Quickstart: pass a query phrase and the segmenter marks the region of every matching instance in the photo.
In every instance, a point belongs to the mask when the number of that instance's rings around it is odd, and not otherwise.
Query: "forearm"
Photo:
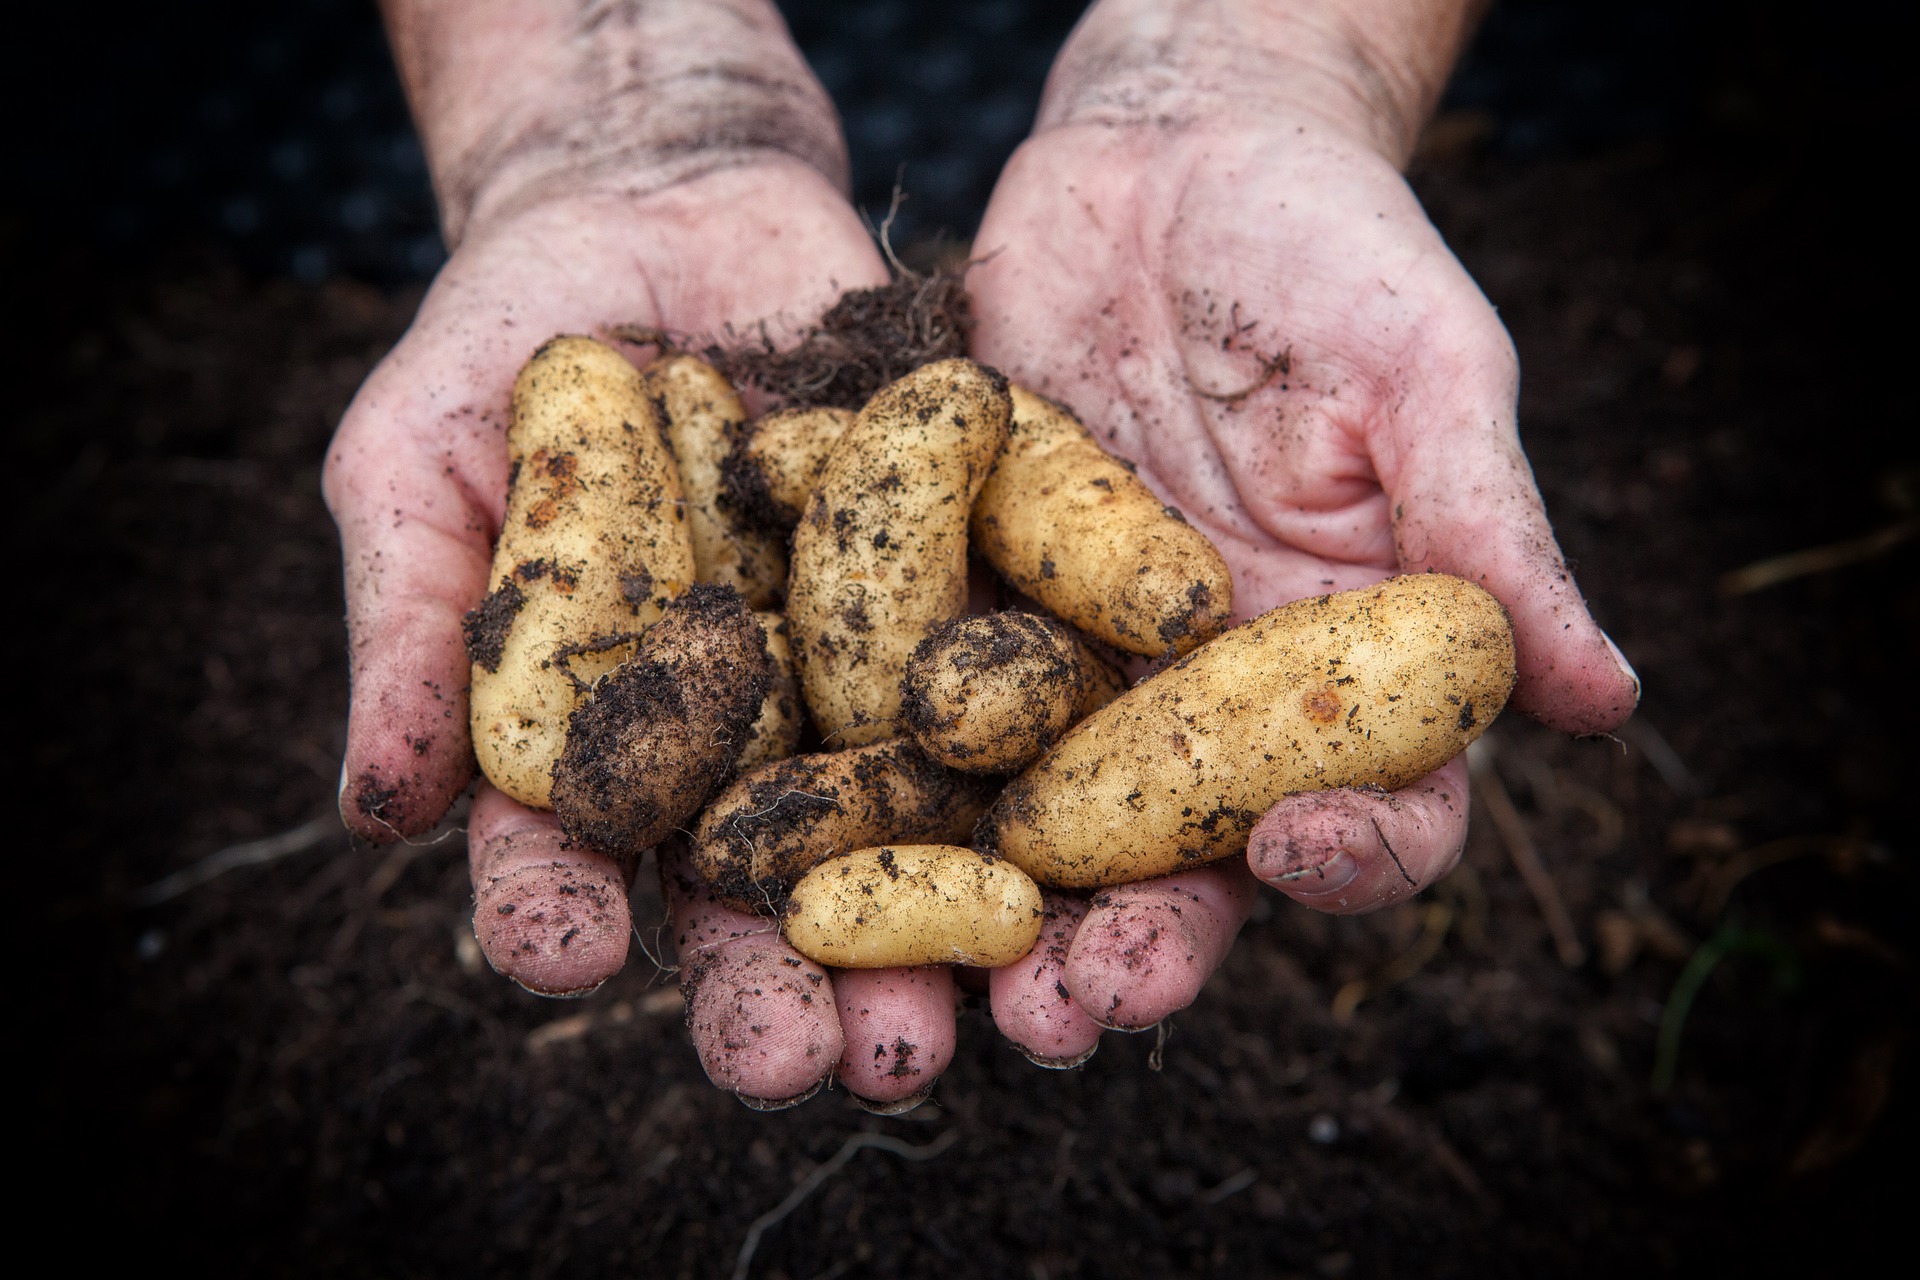
[[[473,222],[549,196],[579,192],[634,192],[656,189],[720,168],[784,156],[811,166],[844,189],[847,171],[846,149],[830,100],[812,75],[769,0],[658,0],[640,5],[608,0],[381,0],[390,39],[430,167],[448,242],[456,245]]]
[[[1277,113],[1309,114],[1367,142],[1397,165],[1403,166],[1455,63],[1490,0],[1099,0],[1079,24],[1052,71],[1039,122],[1041,128],[1073,123],[1182,125],[1221,118],[1270,116]]]

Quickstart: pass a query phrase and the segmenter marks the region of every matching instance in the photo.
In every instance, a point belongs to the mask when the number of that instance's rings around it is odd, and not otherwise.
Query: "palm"
[[[1250,123],[1060,125],[1027,142],[1004,174],[975,245],[976,354],[1017,380],[1063,401],[1220,547],[1234,573],[1236,614],[1243,618],[1297,598],[1363,585],[1398,570],[1434,568],[1478,578],[1513,612],[1521,672],[1515,703],[1561,728],[1606,729],[1623,719],[1637,691],[1584,610],[1556,549],[1516,435],[1516,361],[1504,330],[1389,163],[1311,120]],[[1067,1057],[1093,1044],[1089,1010],[1118,1025],[1144,1026],[1191,1001],[1247,914],[1247,869],[1221,864],[1094,901],[1068,947],[1056,939],[1046,962],[997,974],[994,1014],[1009,1037],[1046,1057]],[[1356,913],[1399,901],[1447,873],[1466,833],[1465,768],[1458,760],[1396,794],[1325,791],[1284,798],[1252,831],[1248,858],[1255,875],[1319,910]]]
[[[972,275],[980,318],[975,347],[983,359],[1074,407],[1115,451],[1136,461],[1150,484],[1216,540],[1232,567],[1242,617],[1294,598],[1372,581],[1398,566],[1388,496],[1402,480],[1403,448],[1429,426],[1406,411],[1428,388],[1474,377],[1512,384],[1509,348],[1484,300],[1441,243],[1397,173],[1360,149],[1289,146],[1281,130],[1167,133],[1066,127],[1031,141],[1007,172],[975,247],[986,260]]]
[[[795,169],[728,171],[637,200],[581,199],[539,206],[473,232],[441,273],[408,334],[361,389],[330,449],[326,493],[342,529],[353,640],[355,695],[342,807],[350,823],[370,837],[413,834],[433,823],[465,781],[465,669],[458,620],[484,594],[492,539],[504,511],[508,459],[504,442],[509,392],[517,369],[541,342],[557,333],[602,332],[621,322],[701,334],[771,316],[803,322],[847,288],[884,278],[884,270],[853,215],[818,175]]]

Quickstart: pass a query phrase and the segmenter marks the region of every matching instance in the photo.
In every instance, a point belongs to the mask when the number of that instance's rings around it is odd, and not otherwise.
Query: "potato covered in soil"
[[[894,735],[906,659],[932,628],[965,612],[968,511],[1006,437],[1010,405],[1004,377],[969,360],[947,360],[927,365],[881,389],[863,408],[837,444],[794,536],[788,613],[806,701],[818,728],[832,747],[854,746]]]
[[[851,411],[830,407],[780,409],[744,426],[723,464],[725,497],[730,507],[745,519],[762,528],[785,531],[796,526],[838,440],[856,416]]]
[[[1044,913],[1041,893],[1034,881],[1011,864],[962,847],[946,845],[902,845],[859,850],[814,867],[793,889],[782,922],[783,934],[798,953],[821,964],[842,968],[865,969],[942,964],[996,967],[1026,956],[1040,933]]]
[[[1480,586],[1445,574],[1394,577],[1371,587],[1292,602],[1237,627],[1139,685],[1071,730],[1040,762],[1011,782],[982,824],[975,843],[1018,864],[1043,884],[1083,889],[1142,880],[1242,852],[1252,825],[1282,796],[1301,791],[1343,787],[1403,788],[1453,758],[1482,733],[1503,707],[1516,680],[1513,634],[1504,607]]]
[[[734,766],[736,775],[791,757],[799,742],[803,725],[802,700],[789,642],[789,630],[783,615],[772,610],[754,613],[762,631],[770,663],[770,681],[759,712],[748,730],[745,744]]]
[[[892,739],[848,750],[797,756],[745,774],[714,800],[695,827],[691,855],[694,868],[724,902],[744,911],[775,912],[800,877],[823,860],[857,849],[894,842],[964,842],[993,798],[994,784],[941,767],[907,739]]]
[[[1037,759],[1068,727],[1114,699],[1127,687],[1124,678],[1057,621],[1023,611],[966,616],[938,629],[918,646],[910,659],[903,687],[902,722],[917,743],[934,759],[953,768],[978,773],[1013,773]]]
[[[1012,388],[1013,416],[1008,443],[988,477],[972,512],[972,534],[978,551],[1018,589],[1093,638],[1129,652],[1151,656],[1188,652],[1226,627],[1232,613],[1232,582],[1226,563],[1208,539],[1152,493],[1127,465],[1106,453],[1090,433],[1062,406],[1017,386]]]
[[[771,664],[759,623],[732,587],[697,584],[669,605],[665,615],[644,635],[637,656],[597,682],[571,718],[563,752],[553,771],[552,803],[568,836],[606,854],[637,855],[692,819],[730,773],[763,702],[771,679]]]
[[[653,397],[678,466],[687,507],[687,524],[698,580],[734,587],[754,609],[776,604],[786,582],[785,541],[738,518],[723,491],[723,466],[745,421],[745,411],[730,382],[712,366],[692,355],[676,354],[659,359],[643,371],[648,393]]]
[[[677,468],[661,436],[640,373],[615,350],[589,338],[563,336],[544,344],[517,376],[507,440],[511,475],[505,520],[496,543],[491,578],[498,585],[464,620],[468,652],[472,661],[471,720],[475,753],[485,774],[502,792],[531,807],[548,808],[553,765],[560,755],[579,687],[568,673],[589,683],[632,652],[613,638],[643,631],[695,576]],[[566,665],[552,661],[557,651],[585,645]]]

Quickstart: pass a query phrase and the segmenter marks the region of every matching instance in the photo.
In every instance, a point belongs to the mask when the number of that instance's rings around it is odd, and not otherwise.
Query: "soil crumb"
[[[902,271],[889,285],[847,292],[804,333],[798,346],[778,351],[763,331],[758,342],[734,347],[710,345],[703,357],[735,383],[755,386],[789,407],[837,407],[857,411],[879,388],[926,363],[965,355],[973,320],[962,269],[941,268],[928,275]]]

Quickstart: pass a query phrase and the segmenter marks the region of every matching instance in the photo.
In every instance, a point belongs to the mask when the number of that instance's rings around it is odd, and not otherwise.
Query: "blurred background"
[[[243,1275],[727,1275],[753,1239],[752,1276],[804,1280],[866,1275],[1362,1277],[1876,1274],[1902,1239],[1920,1130],[1913,811],[1920,460],[1908,345],[1912,218],[1896,177],[1913,144],[1908,42],[1878,5],[1516,0],[1495,4],[1409,171],[1417,195],[1506,321],[1522,357],[1522,431],[1559,538],[1597,615],[1646,680],[1642,709],[1617,740],[1572,742],[1511,716],[1494,727],[1462,868],[1419,899],[1367,918],[1332,920],[1265,897],[1222,971],[1164,1044],[1112,1035],[1083,1070],[1037,1072],[972,1008],[933,1102],[902,1119],[870,1117],[837,1091],[766,1117],[711,1089],[686,1040],[674,976],[642,957],[586,1001],[538,1001],[489,973],[476,948],[458,811],[430,846],[354,846],[333,813],[348,691],[337,543],[318,488],[326,440],[358,385],[404,329],[443,254],[425,173],[370,0],[41,6],[0,42],[8,153],[0,216],[13,474],[14,751],[26,764],[12,825],[11,1036],[33,1193],[22,1215],[76,1262],[187,1263]],[[1029,124],[1048,62],[1079,11],[1074,3],[807,3],[781,6],[847,121],[857,201],[877,220],[899,175],[909,196],[895,240],[929,251],[970,237],[999,166]],[[643,872],[633,915],[653,948],[664,908]],[[845,1147],[873,1132],[937,1159]]]
[[[108,4],[40,12],[41,38],[8,41],[6,79],[16,89],[50,81],[61,109],[21,102],[6,213],[43,236],[83,241],[126,265],[186,246],[213,247],[249,272],[315,281],[337,274],[386,285],[429,277],[443,258],[425,167],[371,0],[285,0],[271,5],[191,0],[171,6]],[[1001,164],[1030,127],[1048,65],[1084,6],[1069,0],[992,0],[931,6],[900,0],[783,0],[781,12],[845,118],[857,202],[882,217],[897,174],[911,197],[897,224],[900,241],[971,237]],[[1576,0],[1507,0],[1497,5],[1447,93],[1447,110],[1471,110],[1487,144],[1518,158],[1601,148],[1706,121],[1739,128],[1766,107],[1741,80],[1743,57],[1791,58],[1801,64],[1782,73],[1809,81],[1829,74],[1825,59],[1856,56],[1872,6],[1846,6],[1762,36],[1768,47],[1751,48],[1757,19],[1748,7],[1705,0],[1581,3]]]

